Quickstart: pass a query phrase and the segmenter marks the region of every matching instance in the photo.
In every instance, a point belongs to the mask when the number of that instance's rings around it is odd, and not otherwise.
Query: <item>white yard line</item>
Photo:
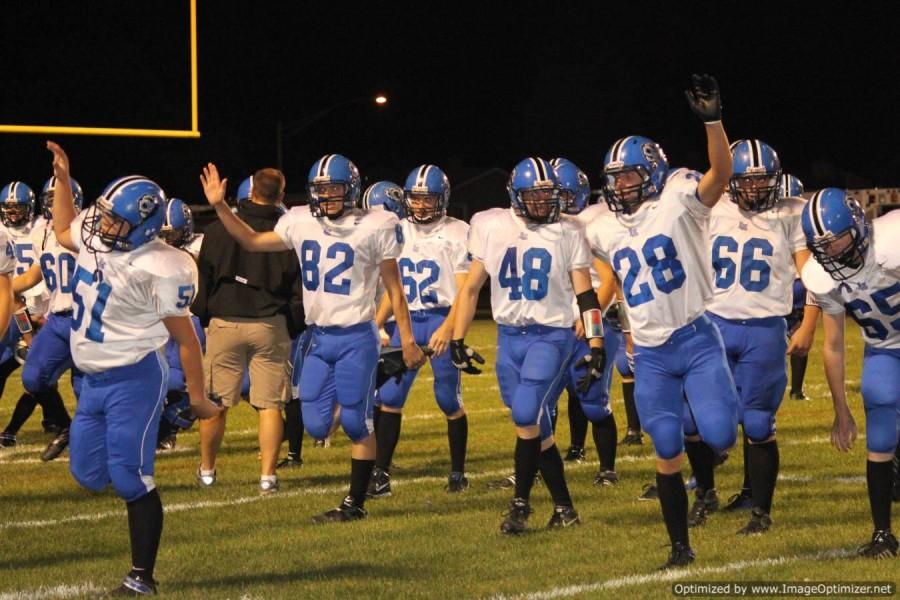
[[[88,596],[95,596],[105,591],[103,588],[98,587],[91,582],[79,584],[66,584],[50,587],[41,587],[35,590],[27,591],[17,591],[0,593],[0,600],[37,600],[70,598]]]
[[[499,594],[490,597],[490,600],[550,600],[570,597],[582,594],[655,583],[665,582],[713,574],[732,573],[758,567],[779,566],[799,562],[844,558],[855,555],[853,551],[846,549],[838,549],[803,555],[787,556],[731,562],[721,566],[697,567],[660,571],[638,575],[634,575],[582,584],[557,587],[542,591],[512,595]]]

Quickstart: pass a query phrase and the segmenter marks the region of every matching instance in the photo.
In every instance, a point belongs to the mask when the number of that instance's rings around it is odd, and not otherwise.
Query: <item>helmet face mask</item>
[[[854,227],[838,234],[820,238],[809,244],[809,249],[823,269],[836,280],[842,281],[848,279],[863,269],[865,262],[865,256],[868,250],[868,239],[860,228]]]
[[[536,223],[554,223],[559,220],[562,207],[561,189],[557,186],[542,186],[538,187],[521,189],[516,194],[519,202],[515,212],[520,216],[524,217]]]
[[[732,200],[743,210],[753,212],[763,212],[775,207],[780,197],[780,188],[779,184],[780,172],[763,172],[732,176],[729,181],[729,190]]]
[[[316,161],[311,167],[307,181],[307,190],[309,198],[309,206],[311,214],[317,218],[339,219],[357,206],[360,198],[360,178],[359,173],[355,165],[345,157],[337,154],[328,154]]]
[[[33,214],[33,206],[28,204],[11,202],[4,202],[0,208],[0,219],[5,226],[10,227],[20,227],[29,223]]]
[[[311,210],[314,216],[319,217],[326,217],[330,219],[336,219],[341,217],[348,208],[352,208],[352,201],[349,207],[347,204],[349,196],[348,192],[349,186],[343,182],[328,182],[326,183],[314,183],[308,186]]]
[[[176,247],[182,247],[186,239],[185,232],[183,228],[162,227],[161,234],[162,239],[169,245]]]
[[[411,170],[406,179],[403,190],[403,205],[405,209],[407,220],[417,224],[425,224],[434,222],[445,216],[449,205],[450,191],[450,183],[446,175],[439,167],[429,164],[423,164]]]
[[[560,195],[563,213],[570,215],[577,215],[587,206],[591,193],[590,185],[587,175],[573,163],[567,159],[559,157],[549,161],[559,181],[561,190]]]
[[[416,223],[423,224],[431,223],[442,217],[445,211],[442,206],[442,198],[440,194],[427,192],[422,193],[418,192],[407,192],[404,196],[404,202],[408,219]]]
[[[605,178],[604,187],[604,195],[610,210],[617,213],[632,214],[646,201],[657,194],[656,188],[652,181],[650,172],[642,164],[618,167],[610,165],[604,171]]]

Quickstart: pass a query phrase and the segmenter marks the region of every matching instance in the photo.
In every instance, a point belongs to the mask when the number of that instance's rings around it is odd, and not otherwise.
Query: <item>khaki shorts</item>
[[[236,406],[241,400],[240,392],[245,368],[249,368],[251,405],[260,409],[281,409],[290,398],[290,359],[291,341],[283,314],[271,317],[250,319],[237,317],[211,319],[207,334],[204,368],[208,391],[219,395],[226,407]]]

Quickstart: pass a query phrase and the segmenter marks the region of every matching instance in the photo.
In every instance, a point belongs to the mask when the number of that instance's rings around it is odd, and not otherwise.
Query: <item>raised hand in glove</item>
[[[718,85],[715,78],[706,74],[699,75],[693,74],[691,86],[685,93],[691,110],[705,123],[715,122],[721,120],[722,106]]]
[[[606,354],[604,348],[596,348],[592,347],[590,356],[585,356],[576,363],[576,368],[587,367],[587,373],[578,380],[576,388],[579,393],[586,393],[593,382],[602,378],[606,363]]]
[[[463,339],[455,339],[450,342],[451,359],[454,367],[468,374],[480,374],[482,371],[473,364],[475,363],[484,364],[485,360],[480,354],[466,345]]]

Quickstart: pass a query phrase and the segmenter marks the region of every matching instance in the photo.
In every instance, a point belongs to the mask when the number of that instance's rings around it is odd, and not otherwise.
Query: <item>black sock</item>
[[[558,406],[554,404],[551,414],[551,425],[553,434],[555,434],[557,425],[558,417]]]
[[[169,421],[164,418],[160,418],[159,429],[158,427],[157,445],[163,440],[167,438],[174,433],[176,433],[176,429]]]
[[[580,402],[575,394],[568,393],[568,416],[570,428],[570,445],[584,448],[587,434],[588,421]]]
[[[549,490],[555,506],[563,506],[572,507],[572,500],[566,482],[564,472],[564,465],[556,444],[553,445],[540,453],[540,459],[539,466],[543,479]]]
[[[772,441],[759,444],[750,444],[745,457],[745,463],[750,476],[752,498],[754,507],[759,508],[768,514],[771,512],[772,500],[776,484],[780,460],[777,439]]]
[[[701,440],[693,441],[685,439],[685,448],[697,485],[698,494],[709,490],[715,488],[714,472],[715,452],[711,447]]]
[[[744,476],[742,484],[742,492],[745,491],[749,492],[751,488],[751,483],[748,463],[749,445],[750,447],[749,440],[746,435],[742,433],[743,442],[743,474]]]
[[[375,404],[373,407],[373,426],[376,431],[378,427],[382,410],[381,405]]]
[[[57,388],[54,387],[34,395],[37,403],[41,405],[44,417],[44,420],[48,421],[62,429],[67,429],[71,424],[71,418],[66,409],[62,398]]]
[[[155,488],[148,493],[136,500],[127,503],[128,522],[131,545],[132,561],[132,569],[129,574],[147,579],[152,579],[163,526],[163,509],[157,489]]]
[[[349,494],[352,498],[355,505],[359,507],[363,507],[365,502],[367,490],[375,460],[371,460],[355,459],[351,458],[351,477]]]
[[[379,420],[379,424],[375,432],[376,438],[376,451],[375,466],[387,471],[389,471],[392,458],[398,442],[400,434],[402,417],[402,413],[398,413],[382,411]]]
[[[627,428],[632,431],[640,432],[640,421],[635,402],[634,393],[635,385],[634,381],[622,382],[622,388],[627,421]]]
[[[18,361],[14,358],[9,358],[8,360],[0,364],[0,396],[2,396],[7,379],[14,371],[20,367]]]
[[[37,404],[37,400],[35,396],[26,392],[21,395],[15,407],[9,422],[4,431],[6,433],[14,435],[18,433],[22,426],[32,414]]]
[[[299,399],[293,399],[285,404],[285,436],[288,442],[288,453],[291,458],[298,460],[301,458],[303,433],[302,413]]]
[[[530,496],[530,492],[539,466],[541,454],[541,441],[539,436],[531,439],[525,439],[517,437],[515,451],[515,474],[516,478],[515,489],[515,496],[523,499],[527,501]]]
[[[611,413],[606,418],[592,425],[592,431],[594,442],[596,446],[600,462],[600,468],[603,470],[615,471],[615,463],[617,447],[617,427],[614,415]]]
[[[893,461],[875,462],[868,460],[866,472],[868,493],[873,522],[875,530],[891,530],[891,511],[893,479]]]
[[[447,421],[447,429],[451,463],[451,471],[458,472],[465,472],[465,467],[467,446],[468,430],[468,426],[467,415],[463,414],[461,417]]]
[[[802,391],[803,385],[808,359],[808,355],[802,356],[793,355],[790,357],[791,373],[791,393],[798,393]]]
[[[657,472],[656,481],[660,503],[669,538],[672,543],[681,542],[685,544],[689,543],[687,520],[688,500],[686,491],[681,473],[677,472],[669,475],[665,475]]]

